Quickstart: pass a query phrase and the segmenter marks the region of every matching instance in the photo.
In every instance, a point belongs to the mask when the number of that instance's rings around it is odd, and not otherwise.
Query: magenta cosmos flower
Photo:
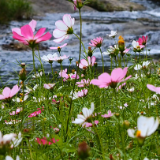
[[[73,34],[73,27],[75,20],[74,18],[70,18],[72,17],[68,14],[65,14],[63,17],[63,21],[59,20],[55,22],[56,28],[53,32],[53,36],[57,39],[54,40],[54,42],[59,43],[61,43],[63,40],[68,39],[69,35],[69,34]]]
[[[45,35],[44,33],[46,29],[47,28],[42,28],[38,30],[38,32],[34,35],[35,28],[37,23],[35,20],[32,20],[29,24],[25,25],[20,28],[13,28],[12,31],[14,40],[15,39],[26,45],[28,45],[32,48],[34,48],[36,44],[40,43],[40,42],[49,40],[52,36],[48,31]]]
[[[139,38],[138,43],[139,41],[139,45],[146,45],[148,38],[148,36],[144,37],[146,36],[142,36],[142,38]]]
[[[87,69],[88,66],[94,66],[96,59],[96,58],[94,55],[92,58],[88,56],[88,61],[84,59],[81,60],[79,64],[79,68],[83,69]],[[78,64],[77,65],[78,67]]]
[[[108,110],[108,114],[100,115],[104,118],[109,118],[113,116],[113,115],[110,110]]]
[[[99,88],[105,88],[109,86],[112,86],[110,87],[115,88],[117,85],[117,83],[126,81],[127,79],[131,78],[131,75],[129,76],[125,79],[123,78],[126,76],[128,68],[126,67],[123,69],[119,68],[115,68],[112,72],[110,76],[108,73],[103,73],[97,78],[99,79],[95,79],[91,80],[91,84],[99,86]]]
[[[2,95],[0,95],[0,100],[11,100],[11,98],[19,92],[20,88],[19,89],[18,85],[15,85],[11,90],[9,87],[5,87],[2,93]]]
[[[35,117],[40,114],[41,114],[44,109],[42,109],[38,108],[37,111],[36,111],[32,113],[28,116],[29,118],[34,117]],[[43,107],[42,106],[42,108],[43,108]]]
[[[150,84],[147,84],[147,88],[152,91],[158,93],[156,94],[160,94],[160,87],[156,87]]]
[[[45,145],[50,145],[54,143],[56,143],[56,141],[58,142],[60,140],[55,140],[54,138],[50,139],[50,141],[48,141],[46,137],[40,138],[37,137],[36,139],[38,144],[42,145],[40,144]]]
[[[88,44],[94,47],[99,47],[97,48],[101,47],[103,40],[103,38],[101,37],[97,37],[94,39],[90,41],[92,42]]]

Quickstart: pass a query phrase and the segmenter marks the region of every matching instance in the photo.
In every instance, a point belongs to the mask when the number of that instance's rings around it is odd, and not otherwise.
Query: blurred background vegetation
[[[27,19],[31,17],[32,13],[32,8],[29,2],[25,0],[0,0],[0,23],[6,23],[11,20],[16,20],[14,19],[18,20]]]

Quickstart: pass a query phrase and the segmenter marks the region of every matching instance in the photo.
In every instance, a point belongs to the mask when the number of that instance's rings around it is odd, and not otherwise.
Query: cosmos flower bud
[[[21,68],[23,69],[19,72],[19,76],[22,81],[25,81],[26,77],[26,72],[25,68]]]
[[[25,63],[21,63],[21,67],[24,68],[25,68]]]
[[[87,159],[89,156],[89,147],[87,143],[85,142],[81,142],[78,146],[78,154],[79,158],[83,160],[83,159]]]
[[[60,53],[61,52],[61,48],[59,47],[57,47],[58,52]]]
[[[115,115],[117,118],[121,115],[119,113],[115,113]]]
[[[96,63],[95,61],[94,66],[97,67],[97,62]]]
[[[112,155],[111,153],[109,157],[111,159],[109,160],[114,160],[113,156]]]
[[[123,52],[125,49],[125,42],[122,36],[119,36],[118,46],[120,51]]]
[[[126,128],[128,128],[130,126],[130,122],[128,120],[124,120],[124,122],[123,123]]]
[[[93,53],[92,49],[90,48],[92,47],[88,47],[88,56],[91,57]]]

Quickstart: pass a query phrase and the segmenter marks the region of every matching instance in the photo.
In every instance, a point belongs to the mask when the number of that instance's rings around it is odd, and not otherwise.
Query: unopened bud
[[[75,73],[75,69],[72,69],[72,73]]]
[[[95,61],[94,66],[97,67],[97,62],[96,63]]]
[[[83,159],[87,159],[89,156],[89,147],[87,143],[85,142],[83,142],[79,144],[78,148],[78,152],[79,158],[83,160]]]
[[[125,42],[122,36],[119,36],[118,46],[120,51],[123,52],[125,49]]]
[[[115,116],[118,117],[121,115],[119,113],[115,113]]]
[[[53,60],[49,60],[49,63],[52,64],[53,62]]]
[[[76,62],[77,66],[79,63],[77,60]]]
[[[90,56],[91,57],[93,53],[92,49],[90,48],[92,47],[88,47],[88,56]]]
[[[21,67],[24,68],[25,68],[25,63],[21,63]]]
[[[128,128],[130,126],[130,122],[128,120],[124,120],[124,122],[123,123],[126,128]]]
[[[23,69],[19,72],[19,76],[22,81],[25,81],[26,77],[26,72],[25,68],[21,68]]]
[[[60,53],[61,52],[61,48],[59,47],[57,47],[58,52]]]
[[[69,59],[70,63],[72,62],[73,58],[70,57]]]

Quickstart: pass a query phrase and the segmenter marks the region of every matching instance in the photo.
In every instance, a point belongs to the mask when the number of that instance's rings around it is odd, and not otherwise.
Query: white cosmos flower
[[[117,31],[111,31],[111,33],[107,36],[112,37],[114,38],[117,34]]]
[[[142,63],[142,67],[146,67],[147,68],[150,63],[149,61],[146,61]]]
[[[139,64],[137,64],[134,68],[134,70],[139,70],[143,67]]]
[[[159,120],[157,117],[155,121],[154,117],[149,117],[149,118],[144,116],[140,116],[137,121],[137,131],[135,135],[135,130],[133,129],[128,129],[127,131],[129,136],[133,138],[144,138],[151,135],[151,134],[155,132],[159,125]]]
[[[94,103],[91,103],[91,108],[90,109],[86,108],[84,108],[82,109],[83,115],[78,114],[76,119],[74,119],[76,120],[71,122],[77,124],[82,124],[93,114],[94,110]]]
[[[63,21],[59,20],[55,22],[56,28],[53,32],[53,36],[57,39],[54,40],[54,42],[58,43],[62,43],[61,42],[69,37],[69,34],[73,34],[73,27],[75,20],[74,18],[70,18],[72,17],[68,14],[65,14],[63,17]]]
[[[10,143],[13,139],[14,138],[16,137],[16,134],[14,133],[7,134],[3,136],[0,130],[0,146],[1,144],[4,145]]]
[[[8,156],[7,157],[6,155],[5,160],[14,160],[12,157]],[[20,160],[19,156],[16,156],[16,160]]]
[[[133,87],[126,89],[130,92],[133,92],[134,91],[134,87]]]
[[[23,102],[22,98],[16,97],[18,98],[12,99],[12,101],[16,102],[20,103],[18,102]],[[25,95],[24,97],[24,101],[26,101],[28,97],[28,95]]]
[[[31,77],[36,78],[37,78],[42,76],[43,72],[41,70],[41,72],[36,74]]]
[[[58,54],[56,53],[52,54],[54,55],[50,54],[46,55],[48,56],[45,55],[42,57],[41,58],[43,61],[48,62],[52,61],[53,63],[53,59],[56,57],[58,57]]]
[[[50,83],[48,84],[44,84],[44,88],[47,89],[52,89],[55,85],[55,83]]]
[[[33,89],[30,88],[26,86],[26,90],[23,91],[27,93],[25,94],[29,94],[29,93],[36,90],[39,85],[37,83],[33,88]]]

